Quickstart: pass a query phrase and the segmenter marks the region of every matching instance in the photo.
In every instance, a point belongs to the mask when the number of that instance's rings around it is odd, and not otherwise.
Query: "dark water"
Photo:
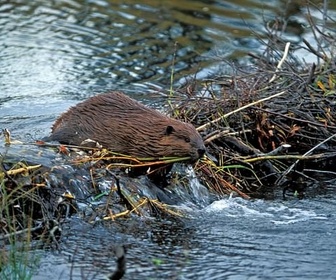
[[[196,1],[192,0],[168,1],[81,1],[77,0],[53,1],[0,1],[0,128],[8,128],[16,139],[28,141],[48,135],[50,127],[56,117],[70,106],[96,93],[121,88],[138,99],[148,99],[146,93],[170,88],[173,61],[174,82],[196,73],[202,78],[226,70],[225,59],[244,61],[248,52],[261,52],[264,48],[260,40],[266,38],[263,34],[265,23],[282,16],[288,19],[289,29],[285,36],[296,43],[305,38],[313,44],[313,36],[308,27],[304,5],[305,1],[249,1]],[[191,212],[191,218],[182,222],[159,220],[137,219],[120,223],[109,223],[93,227],[76,218],[69,221],[64,230],[61,252],[36,252],[40,257],[41,264],[34,279],[69,279],[71,272],[76,279],[100,278],[115,267],[115,259],[112,248],[120,243],[128,247],[128,269],[125,279],[335,279],[336,271],[336,224],[335,220],[336,206],[335,196],[299,201],[245,201],[238,199],[223,199],[201,209],[195,206]],[[310,11],[315,22],[321,22],[322,16],[318,9],[322,7],[321,1],[314,1]],[[336,1],[329,1],[329,16],[336,19]],[[308,62],[315,59],[301,51],[297,53]]]

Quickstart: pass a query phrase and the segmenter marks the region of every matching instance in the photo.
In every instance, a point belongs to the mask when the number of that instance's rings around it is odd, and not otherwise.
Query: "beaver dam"
[[[40,142],[30,143],[18,143],[10,137],[10,131],[3,130],[4,141],[1,150],[1,212],[1,240],[10,240],[30,232],[33,237],[56,243],[61,233],[61,224],[64,219],[76,213],[89,222],[93,223],[137,216],[169,216],[180,217],[188,215],[177,206],[194,197],[197,204],[205,205],[216,199],[230,195],[237,195],[246,199],[253,198],[300,198],[304,199],[333,191],[330,182],[336,180],[336,61],[334,53],[327,53],[321,44],[316,48],[307,42],[303,47],[285,42],[271,33],[267,47],[262,55],[250,54],[254,65],[246,66],[231,65],[235,74],[215,76],[211,79],[199,81],[191,79],[173,92],[166,94],[171,116],[193,124],[202,136],[207,150],[207,154],[190,168],[182,163],[189,158],[135,158],[104,149],[78,147]],[[317,57],[316,64],[304,64],[296,59],[292,52],[299,48],[305,48]],[[317,29],[318,36],[324,44],[335,48],[335,38]]]

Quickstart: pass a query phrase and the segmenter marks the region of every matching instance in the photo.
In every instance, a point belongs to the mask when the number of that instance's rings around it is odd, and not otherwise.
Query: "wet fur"
[[[81,145],[84,140],[89,139],[96,141],[104,147],[109,148],[113,151],[138,157],[191,156],[191,161],[195,161],[203,155],[205,151],[204,143],[200,135],[192,125],[167,117],[155,110],[147,107],[140,103],[128,97],[121,92],[113,92],[93,97],[71,108],[57,119],[52,128],[52,133],[48,140],[54,140],[66,144]]]

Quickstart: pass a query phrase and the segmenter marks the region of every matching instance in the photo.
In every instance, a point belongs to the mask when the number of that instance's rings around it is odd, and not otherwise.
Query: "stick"
[[[316,149],[336,136],[336,134],[334,134],[332,135],[315,146],[308,151],[304,154],[303,154],[301,159],[296,160],[283,174],[279,177],[275,183],[275,185],[279,185],[281,181],[296,165],[300,160],[304,160],[307,155],[308,155]]]
[[[254,105],[258,104],[262,102],[279,96],[282,95],[288,91],[283,91],[281,92],[280,92],[271,96],[267,97],[264,98],[248,104],[235,110],[223,115],[218,118],[207,123],[197,128],[197,131],[201,131],[212,125],[233,114],[241,111]]]
[[[273,76],[270,80],[269,83],[272,83],[275,79],[277,75],[276,74],[280,69],[288,54],[289,49],[290,45],[290,42],[287,42],[285,46],[284,54],[282,58],[279,62],[276,68],[275,72]]]

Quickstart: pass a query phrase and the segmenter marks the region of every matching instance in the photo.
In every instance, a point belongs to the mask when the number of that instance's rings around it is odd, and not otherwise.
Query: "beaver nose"
[[[199,154],[199,158],[203,157],[203,156],[205,153],[205,149],[203,148],[201,148],[197,150],[198,154]]]

